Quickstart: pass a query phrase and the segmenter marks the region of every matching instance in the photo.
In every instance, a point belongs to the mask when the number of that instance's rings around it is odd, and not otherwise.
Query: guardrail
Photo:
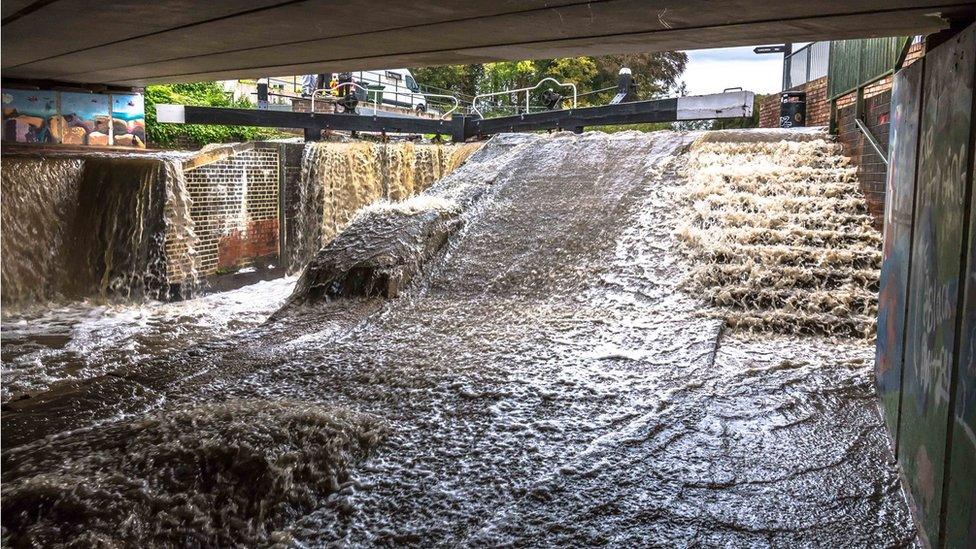
[[[476,95],[472,102],[472,112],[483,118],[483,115],[477,107],[478,100],[494,96],[509,94],[517,94],[522,91],[526,91],[526,111],[528,112],[530,108],[530,103],[531,91],[538,88],[548,81],[550,81],[561,87],[570,87],[573,92],[573,104],[572,108],[577,108],[577,88],[575,84],[570,82],[562,83],[551,77],[548,77],[541,80],[535,85],[531,87],[513,89],[496,92],[481,94]]]
[[[813,42],[784,57],[784,77],[783,90],[787,90],[828,75],[830,50],[830,42]]]

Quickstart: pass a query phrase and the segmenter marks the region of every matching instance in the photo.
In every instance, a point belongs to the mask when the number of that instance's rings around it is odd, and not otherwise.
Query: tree
[[[181,145],[188,141],[202,146],[210,143],[250,141],[270,133],[266,130],[250,127],[159,123],[156,118],[155,104],[173,104],[203,106],[250,108],[250,103],[244,98],[236,102],[228,96],[219,84],[212,81],[207,82],[148,86],[145,91],[146,132],[149,143],[155,146],[162,147]]]
[[[650,53],[512,61],[467,65],[452,65],[414,69],[414,75],[421,84],[460,94],[468,101],[477,94],[532,86],[544,78],[552,77],[560,81],[570,81],[576,84],[580,94],[610,87],[601,93],[582,95],[579,103],[583,105],[605,104],[615,95],[619,69],[624,66],[630,68],[636,80],[638,97],[648,99],[681,92],[679,78],[688,63],[687,55],[682,52],[658,52]],[[503,97],[494,101],[501,107],[512,109],[512,99]],[[546,84],[536,92],[536,99],[545,89],[557,87]],[[524,94],[518,101],[524,101]]]

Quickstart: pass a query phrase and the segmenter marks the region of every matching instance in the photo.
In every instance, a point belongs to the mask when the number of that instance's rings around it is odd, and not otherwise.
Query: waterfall
[[[193,222],[190,217],[188,196],[179,160],[156,156],[81,155],[76,157],[9,157],[4,159],[3,180],[3,229],[2,299],[5,306],[30,305],[52,300],[93,298],[119,300],[166,299],[170,294],[170,281],[191,289],[196,279]]]
[[[295,243],[291,251],[290,270],[295,271],[304,267],[320,247],[333,239],[349,222],[358,209],[382,199],[400,201],[420,192],[461,165],[482,144],[444,145],[417,145],[411,142],[379,143],[360,142],[344,143],[321,142],[305,144],[295,212]]]
[[[170,284],[178,287],[180,296],[190,296],[198,289],[200,260],[197,254],[197,245],[198,241],[191,212],[192,201],[186,185],[182,162],[170,159],[165,161],[166,177],[166,208],[165,213],[166,235],[167,279]]]
[[[3,260],[0,264],[0,277],[2,281],[2,298],[4,305],[32,301],[46,300],[54,297],[63,278],[62,265],[67,226],[63,221],[74,217],[79,184],[84,164],[80,159],[51,158],[46,160],[36,157],[4,157],[2,173],[2,240]]]
[[[872,337],[877,315],[877,289],[881,255],[881,234],[873,227],[864,196],[858,191],[856,173],[837,144],[803,135],[806,141],[740,141],[738,135],[718,132],[692,146],[685,169],[689,182],[682,197],[688,210],[687,223],[678,232],[696,266],[691,273],[691,286],[722,310],[721,316],[732,326],[759,331],[821,333]]]
[[[166,174],[165,165],[157,159],[129,158],[90,158],[86,161],[79,187],[77,209],[71,228],[66,267],[65,291],[69,297],[86,297],[93,293],[100,296],[118,296],[124,299],[146,297],[163,298],[166,291],[166,263],[164,251],[165,231]]]

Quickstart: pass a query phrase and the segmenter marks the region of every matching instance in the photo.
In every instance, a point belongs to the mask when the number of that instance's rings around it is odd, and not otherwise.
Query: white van
[[[419,112],[427,112],[427,100],[420,92],[420,88],[411,73],[408,69],[380,69],[382,70],[360,71],[352,72],[354,82],[366,88],[383,86],[381,104],[407,108]],[[372,103],[372,96],[369,96],[368,100],[364,100],[364,107]]]

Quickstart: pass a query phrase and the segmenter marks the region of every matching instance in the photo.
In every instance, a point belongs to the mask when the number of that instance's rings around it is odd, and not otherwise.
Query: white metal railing
[[[570,87],[573,92],[573,109],[577,108],[577,89],[575,84],[570,82],[562,83],[551,77],[548,77],[541,80],[535,85],[531,87],[513,89],[496,92],[481,94],[476,95],[472,102],[472,112],[483,118],[483,115],[477,107],[478,100],[489,97],[508,94],[516,94],[523,91],[526,91],[526,112],[530,107],[530,101],[531,91],[538,88],[548,81],[550,81],[561,87]]]
[[[784,57],[784,90],[788,90],[805,83],[822,77],[827,76],[830,52],[830,42],[825,40],[820,42],[813,42]]]
[[[375,89],[371,90],[353,82],[346,82],[340,84],[334,88],[322,88],[314,90],[310,97],[311,104],[310,111],[315,113],[315,95],[321,93],[327,93],[331,96],[333,89],[337,91],[343,87],[353,87],[363,91],[366,95],[368,103],[369,92],[382,92],[382,90]],[[460,102],[458,98],[454,96],[442,94],[429,94],[417,92],[397,92],[403,94],[408,94],[413,96],[432,97],[437,97],[450,99],[455,103],[453,107],[441,115],[442,119],[456,111],[460,106]],[[373,93],[372,107],[374,116],[378,111],[380,93]]]
[[[444,94],[436,94],[417,92],[410,92],[413,94],[423,96],[425,99],[429,97],[436,97],[450,99],[454,102],[454,106],[447,111],[440,115],[442,119],[443,119],[450,115],[454,112],[460,108],[460,100],[456,96]]]

